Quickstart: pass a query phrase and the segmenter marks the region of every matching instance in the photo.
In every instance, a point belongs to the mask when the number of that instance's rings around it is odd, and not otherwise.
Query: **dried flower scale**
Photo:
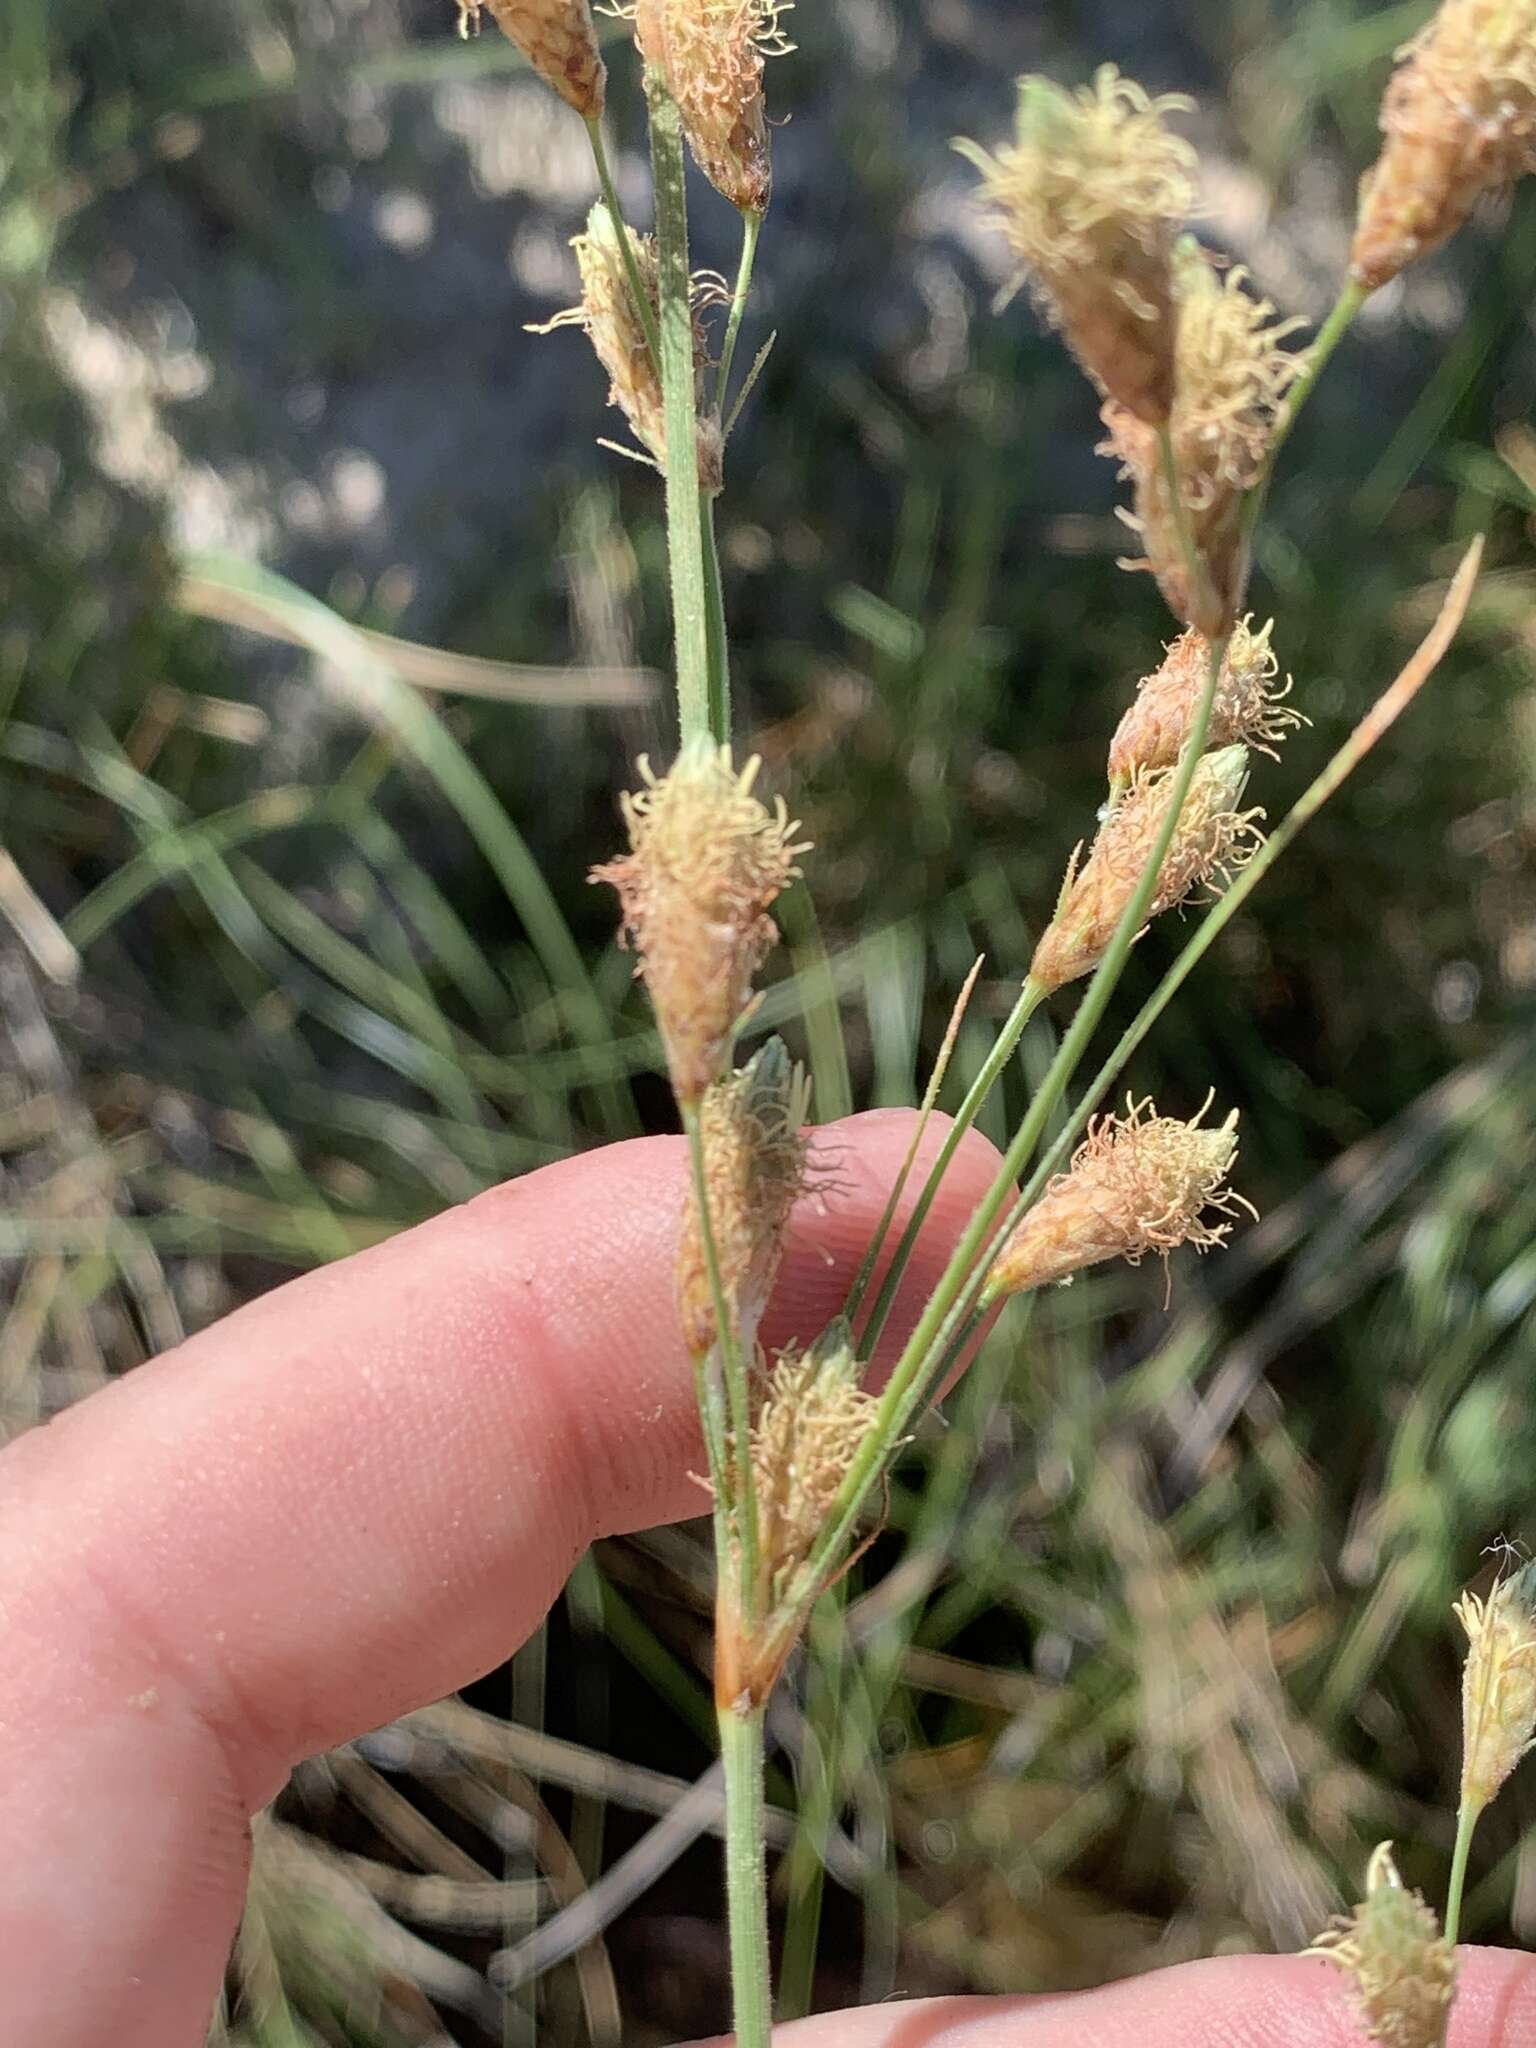
[[[1210,670],[1211,646],[1203,635],[1190,628],[1170,645],[1160,666],[1142,681],[1112,740],[1108,761],[1109,781],[1118,788],[1128,784],[1139,770],[1171,767],[1177,762]],[[1273,621],[1256,632],[1247,618],[1237,622],[1224,658],[1207,733],[1208,748],[1239,744],[1267,753],[1304,719],[1284,702],[1291,686],[1289,676],[1282,681],[1270,638]]]
[[[1420,1895],[1404,1887],[1387,1843],[1373,1853],[1367,1872],[1365,1901],[1315,1940],[1310,1951],[1346,1970],[1353,1981],[1366,2037],[1386,2048],[1441,2048],[1456,1982],[1457,1965],[1454,1950],[1441,1934],[1436,1917]]]
[[[461,35],[478,28],[481,10],[488,10],[509,39],[525,55],[534,71],[587,120],[597,120],[605,109],[606,71],[598,43],[589,0],[459,0]]]
[[[660,75],[677,106],[689,145],[702,173],[720,193],[743,212],[764,214],[771,198],[772,178],[763,83],[766,57],[790,50],[780,25],[788,0],[637,0],[633,10],[637,46],[645,62]]]
[[[752,1455],[759,1508],[759,1536],[769,1604],[781,1601],[797,1568],[809,1557],[839,1490],[878,1411],[878,1401],[860,1387],[861,1366],[842,1327],[836,1326],[809,1352],[785,1352],[771,1370],[752,1436]]]

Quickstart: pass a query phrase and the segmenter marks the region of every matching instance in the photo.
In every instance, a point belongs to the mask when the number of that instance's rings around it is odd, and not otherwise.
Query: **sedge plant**
[[[820,1597],[846,1568],[903,1442],[993,1310],[1099,1263],[1220,1244],[1244,1205],[1229,1181],[1238,1156],[1237,1111],[1172,1118],[1132,1095],[1122,1116],[1100,1108],[1167,1004],[1286,847],[1413,699],[1447,647],[1469,599],[1481,544],[1468,551],[1429,638],[1267,838],[1251,771],[1299,722],[1271,637],[1248,605],[1253,542],[1277,456],[1327,363],[1369,295],[1453,233],[1481,195],[1536,165],[1536,0],[1448,0],[1398,68],[1383,107],[1384,147],[1365,181],[1350,268],[1315,342],[1189,232],[1200,166],[1178,125],[1190,103],[1151,95],[1106,63],[1086,87],[1022,80],[1014,136],[999,145],[957,144],[980,178],[978,198],[1041,307],[1101,396],[1105,441],[1130,497],[1123,516],[1178,628],[1112,738],[1098,829],[1072,856],[1007,1018],[926,1171],[917,1176],[917,1139],[841,1314],[808,1344],[767,1358],[758,1337],[790,1211],[822,1171],[806,1128],[808,1085],[776,1040],[737,1060],[759,973],[777,937],[773,906],[812,853],[782,796],[763,797],[757,760],[738,762],[714,507],[729,478],[729,434],[755,376],[738,370],[753,271],[772,196],[767,61],[787,48],[785,0],[633,0],[632,21],[649,129],[655,231],[641,234],[621,214],[602,134],[608,85],[587,0],[484,0],[484,6],[588,128],[598,197],[575,247],[582,299],[554,323],[586,330],[633,440],[622,451],[658,471],[665,489],[679,742],[669,764],[644,762],[622,809],[629,845],[592,874],[619,894],[623,934],[652,1001],[691,1164],[677,1257],[679,1315],[695,1377],[716,1557],[715,1704],[727,1798],[726,1867],[733,2015],[742,2048],[766,2048],[772,2017],[764,1827],[764,1712]],[[1536,1722],[1530,1611],[1522,1575],[1460,1610],[1468,1632],[1468,1772],[1446,1935],[1379,1851],[1360,1911],[1319,1948],[1353,1970],[1371,2037],[1410,2048],[1441,2040],[1455,1982],[1452,1948],[1472,1829]],[[957,1148],[1048,1001],[1067,1018],[1057,1049],[981,1200],[879,1392],[864,1383],[922,1224]],[[1182,906],[1203,906],[1177,959],[1073,1102],[1066,1103],[1136,942],[1152,919]],[[735,281],[694,275],[689,256],[688,157],[742,226]]]

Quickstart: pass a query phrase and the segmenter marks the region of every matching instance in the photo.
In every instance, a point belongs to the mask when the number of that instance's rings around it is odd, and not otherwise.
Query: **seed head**
[[[1168,419],[1174,391],[1175,317],[1169,258],[1176,232],[1193,208],[1196,159],[1192,147],[1165,127],[1165,115],[1185,111],[1193,104],[1180,96],[1151,97],[1107,64],[1096,72],[1093,84],[1070,94],[1039,76],[1021,79],[1016,140],[993,155],[965,140],[955,146],[982,174],[984,199],[1019,263],[1008,297],[1027,276],[1084,370],[1111,400],[1154,427]]]
[[[752,1454],[759,1515],[758,1526],[770,1610],[782,1599],[796,1571],[810,1555],[863,1440],[873,1424],[880,1403],[859,1386],[861,1371],[846,1326],[838,1323],[808,1352],[785,1351],[772,1369],[752,1436]]]
[[[1055,1177],[1009,1239],[987,1280],[986,1298],[997,1299],[1064,1280],[1092,1265],[1120,1257],[1136,1265],[1149,1251],[1165,1255],[1186,1242],[1203,1251],[1221,1242],[1231,1230],[1230,1222],[1210,1223],[1207,1210],[1230,1216],[1241,1199],[1225,1185],[1238,1153],[1236,1109],[1217,1128],[1202,1129],[1199,1116],[1188,1122],[1156,1116],[1149,1101],[1128,1101],[1126,1118],[1096,1118],[1065,1173]]]
[[[1175,765],[1209,675],[1210,643],[1192,628],[1171,643],[1159,668],[1140,683],[1136,700],[1123,716],[1110,747],[1108,770],[1112,785],[1126,785],[1137,771]],[[1278,663],[1270,643],[1272,620],[1255,633],[1249,617],[1237,622],[1228,646],[1213,703],[1207,742],[1212,748],[1238,743],[1268,753],[1293,728],[1305,721],[1283,701],[1291,689],[1291,678],[1280,681]]]
[[[1479,1811],[1493,1799],[1536,1739],[1536,1565],[1528,1564],[1512,1575],[1498,1580],[1485,1600],[1466,1592],[1453,1609],[1468,1635],[1468,1649],[1463,1672],[1463,1800]]]
[[[1367,1872],[1365,1901],[1349,1916],[1338,1920],[1314,1942],[1310,1951],[1346,1969],[1354,1981],[1367,2038],[1388,2048],[1442,2048],[1458,1969],[1454,1950],[1442,1937],[1436,1917],[1420,1895],[1405,1889],[1387,1842],[1373,1852]]]
[[[640,279],[654,311],[658,302],[658,263],[655,239],[618,226],[601,201],[590,210],[586,231],[572,240],[582,285],[582,303],[531,329],[544,334],[566,326],[582,326],[611,381],[610,403],[622,412],[650,462],[662,468],[666,457],[665,411],[662,385],[629,283],[619,234],[628,234]],[[698,460],[700,488],[717,493],[722,482],[723,444],[718,418],[702,401],[702,379],[709,362],[707,338],[696,309],[708,301],[716,289],[711,277],[695,280],[694,353],[701,398],[698,422]]]
[[[687,747],[667,776],[656,778],[643,756],[639,765],[645,787],[621,800],[632,851],[592,871],[591,880],[610,883],[620,894],[624,935],[635,951],[655,1009],[676,1097],[684,1107],[692,1107],[726,1071],[731,1041],[749,1009],[753,978],[777,935],[768,908],[799,871],[794,862],[809,846],[798,842],[781,798],[770,811],[752,792],[761,762],[755,757],[737,774],[728,749],[705,741]]]
[[[1401,61],[1384,98],[1381,120],[1385,140],[1378,162],[1363,183],[1360,214],[1352,254],[1352,276],[1368,290],[1375,290],[1421,256],[1439,247],[1464,223],[1480,196],[1536,169],[1536,0],[1446,0],[1425,30],[1399,54]]]
[[[789,1212],[806,1186],[807,1140],[803,1127],[809,1104],[809,1084],[802,1070],[792,1064],[780,1040],[770,1040],[743,1069],[706,1089],[699,1110],[709,1216],[722,1288],[749,1356],[776,1273]],[[696,1357],[706,1354],[719,1336],[700,1218],[690,1196],[677,1258],[681,1316],[689,1352]]]
[[[1175,769],[1138,770],[1122,798],[1106,815],[1085,862],[1078,868],[1079,848],[1068,869],[1053,919],[1037,946],[1030,970],[1032,978],[1049,992],[1092,971],[1102,957],[1147,864],[1172,798]],[[1197,766],[1147,913],[1150,919],[1184,902],[1199,887],[1230,878],[1248,859],[1261,838],[1256,826],[1263,810],[1238,810],[1247,781],[1247,749],[1230,745],[1203,756]]]
[[[1174,614],[1213,640],[1232,629],[1247,581],[1248,557],[1242,534],[1242,499],[1262,473],[1280,403],[1302,366],[1302,358],[1280,346],[1303,322],[1278,319],[1272,302],[1248,293],[1246,271],[1237,266],[1222,277],[1193,238],[1182,237],[1173,260],[1178,321],[1174,402],[1169,424],[1184,520],[1201,573],[1192,584],[1156,433],[1128,409],[1111,401],[1102,414],[1110,436],[1101,451],[1118,456],[1134,491],[1133,529],[1139,532],[1151,568]]]
[[[772,180],[763,86],[765,58],[791,50],[780,24],[791,0],[634,0],[635,37],[645,63],[659,73],[677,107],[695,160],[708,181],[739,210],[762,215],[768,207]]]
[[[586,120],[595,120],[603,113],[607,76],[597,40],[589,0],[458,0],[460,35],[478,29],[482,7],[487,7],[508,38],[525,54],[532,68]]]

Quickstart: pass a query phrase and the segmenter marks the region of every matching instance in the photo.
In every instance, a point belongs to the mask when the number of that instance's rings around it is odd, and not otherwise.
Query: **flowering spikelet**
[[[1193,589],[1156,434],[1125,406],[1112,402],[1103,409],[1109,438],[1100,451],[1118,456],[1134,490],[1134,516],[1128,521],[1140,534],[1150,567],[1175,615],[1213,641],[1232,629],[1247,581],[1248,559],[1242,533],[1242,498],[1261,476],[1280,403],[1303,363],[1280,345],[1302,322],[1278,320],[1272,302],[1249,294],[1246,271],[1236,266],[1222,278],[1197,243],[1185,236],[1173,252],[1178,324],[1174,405],[1169,423],[1185,523],[1201,571]]]
[[[1440,246],[1462,225],[1480,196],[1536,169],[1536,0],[1446,0],[1426,29],[1399,54],[1404,60],[1390,83],[1382,107],[1383,150],[1363,185],[1360,216],[1352,252],[1352,277],[1368,291],[1380,287],[1416,259]]]
[[[785,1351],[768,1376],[763,1403],[752,1431],[752,1455],[758,1507],[758,1530],[769,1610],[781,1600],[795,1572],[812,1551],[847,1473],[878,1412],[879,1402],[859,1386],[861,1371],[845,1324],[835,1324],[809,1352]]]
[[[610,883],[620,894],[625,937],[634,948],[655,1009],[676,1097],[684,1107],[695,1105],[726,1069],[731,1041],[749,1006],[754,976],[777,935],[768,908],[799,871],[794,860],[809,847],[798,843],[781,798],[771,811],[752,793],[760,763],[756,756],[737,774],[728,749],[702,740],[686,748],[668,775],[657,779],[643,756],[639,765],[646,787],[621,799],[632,851],[592,871],[591,880]]]
[[[1148,861],[1171,800],[1176,770],[1138,770],[1124,796],[1104,818],[1085,863],[1077,867],[1080,846],[1068,869],[1052,922],[1039,942],[1030,969],[1032,979],[1049,992],[1092,971],[1102,957]],[[1203,756],[1197,766],[1149,907],[1149,919],[1183,903],[1200,885],[1229,877],[1249,856],[1259,839],[1257,826],[1262,810],[1238,811],[1247,778],[1247,749],[1230,745]]]
[[[771,193],[771,170],[763,87],[765,57],[790,50],[779,23],[789,0],[637,0],[634,9],[636,40],[645,63],[659,73],[677,106],[694,159],[709,182],[738,209],[757,214],[766,212]]]
[[[806,1185],[807,1141],[803,1126],[809,1102],[809,1083],[777,1039],[772,1039],[740,1071],[706,1089],[699,1110],[707,1201],[721,1284],[749,1356],[779,1262],[784,1229],[794,1203]],[[696,1357],[708,1352],[719,1333],[697,1205],[689,1198],[678,1256],[678,1279],[681,1316],[688,1349]]]
[[[586,120],[596,120],[604,111],[606,72],[597,41],[589,0],[459,0],[460,35],[478,28],[482,7],[488,8],[508,38],[525,54],[532,68]]]
[[[1467,1592],[1453,1609],[1466,1631],[1469,1646],[1463,1672],[1463,1801],[1478,1811],[1493,1799],[1536,1739],[1536,1565],[1528,1564],[1511,1576],[1499,1579],[1485,1600]]]
[[[658,265],[655,239],[617,226],[605,205],[600,201],[590,210],[586,231],[572,240],[582,285],[582,303],[531,329],[544,334],[566,326],[582,326],[611,381],[610,403],[622,411],[633,433],[656,466],[664,466],[666,439],[663,388],[629,284],[619,234],[628,233],[639,276],[654,309],[658,300]],[[716,493],[722,482],[723,444],[718,418],[701,404],[698,422],[698,462],[700,487]],[[695,369],[701,381],[709,360],[704,328],[694,317]],[[695,281],[700,298],[712,288],[709,279]]]
[[[1339,1919],[1313,1943],[1310,1951],[1346,1969],[1354,1980],[1363,2025],[1368,2038],[1389,2048],[1442,2048],[1456,1980],[1456,1953],[1443,1937],[1435,1916],[1420,1895],[1405,1889],[1387,1842],[1374,1851],[1367,1870],[1366,1897],[1351,1916]]]
[[[1117,787],[1129,782],[1137,770],[1170,767],[1176,763],[1209,675],[1210,643],[1192,628],[1171,643],[1159,668],[1140,683],[1136,700],[1124,715],[1111,743],[1108,764],[1109,779]],[[1206,744],[1212,748],[1236,743],[1267,752],[1303,719],[1282,701],[1290,693],[1290,677],[1280,682],[1278,663],[1270,643],[1272,620],[1256,632],[1247,617],[1236,624],[1225,657],[1212,708]]]
[[[1096,1118],[1065,1173],[1055,1177],[1009,1239],[987,1280],[986,1298],[997,1299],[1064,1280],[1088,1266],[1119,1257],[1137,1264],[1147,1252],[1166,1254],[1184,1242],[1206,1250],[1225,1238],[1232,1225],[1206,1221],[1207,1209],[1230,1215],[1240,1199],[1225,1184],[1238,1152],[1236,1109],[1217,1128],[1201,1128],[1199,1116],[1187,1122],[1151,1114],[1151,1103],[1128,1101],[1126,1118]]]
[[[1164,125],[1164,116],[1193,104],[1178,95],[1154,99],[1107,64],[1089,86],[1070,94],[1038,76],[1021,79],[1016,140],[993,155],[964,140],[955,146],[982,173],[984,197],[1018,261],[1019,274],[1008,296],[1027,275],[1083,368],[1109,398],[1151,426],[1167,421],[1174,395],[1175,315],[1169,258],[1175,234],[1194,206],[1195,153]]]

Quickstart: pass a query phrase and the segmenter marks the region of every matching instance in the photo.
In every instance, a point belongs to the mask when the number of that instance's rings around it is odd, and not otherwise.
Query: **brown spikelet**
[[[784,1231],[793,1205],[806,1186],[807,1138],[803,1128],[809,1101],[809,1085],[802,1071],[791,1063],[780,1040],[773,1039],[743,1069],[706,1089],[699,1111],[709,1216],[722,1288],[748,1356],[777,1271]],[[681,1320],[691,1356],[707,1354],[719,1334],[699,1213],[690,1193],[679,1250],[677,1268]]]
[[[1485,1600],[1467,1592],[1453,1608],[1469,1639],[1463,1673],[1463,1800],[1478,1811],[1492,1800],[1536,1740],[1536,1567],[1528,1564],[1512,1575],[1498,1580]]]
[[[1094,1264],[1119,1257],[1135,1264],[1149,1252],[1166,1254],[1185,1242],[1207,1250],[1225,1238],[1232,1225],[1206,1221],[1207,1210],[1229,1215],[1240,1200],[1225,1184],[1237,1156],[1236,1110],[1218,1128],[1201,1129],[1199,1116],[1189,1122],[1155,1116],[1149,1102],[1128,1102],[1126,1118],[1096,1118],[1066,1172],[1052,1181],[1005,1245],[987,1281],[986,1297],[993,1300],[1058,1282]]]
[[[1171,800],[1176,770],[1138,771],[1123,797],[1107,815],[1081,868],[1074,854],[1053,919],[1036,948],[1029,974],[1049,991],[1091,972],[1102,957],[1150,857]],[[1247,750],[1231,745],[1205,755],[1198,763],[1149,907],[1149,920],[1185,901],[1198,887],[1227,878],[1246,861],[1259,841],[1260,810],[1239,811],[1247,774]]]
[[[728,750],[706,741],[687,747],[667,776],[656,778],[643,757],[639,764],[645,787],[621,800],[632,851],[592,871],[590,879],[611,884],[620,894],[625,937],[635,950],[655,1009],[675,1094],[684,1107],[694,1106],[726,1070],[731,1042],[750,1006],[753,978],[777,935],[768,909],[799,871],[794,861],[808,846],[798,842],[781,798],[771,811],[752,793],[760,763],[755,757],[737,774]]]
[[[1210,642],[1190,628],[1169,646],[1160,667],[1140,683],[1136,700],[1125,713],[1111,743],[1107,768],[1112,785],[1126,785],[1138,771],[1175,765],[1209,674]],[[1239,743],[1269,754],[1288,731],[1306,721],[1283,702],[1291,687],[1289,676],[1282,682],[1270,640],[1272,621],[1256,632],[1247,617],[1236,624],[1225,657],[1213,705],[1207,740],[1210,748]]]
[[[1213,641],[1232,630],[1247,582],[1248,558],[1242,531],[1243,496],[1261,476],[1280,404],[1304,361],[1280,345],[1302,322],[1277,320],[1272,303],[1249,293],[1247,273],[1239,266],[1220,276],[1200,246],[1185,236],[1174,251],[1178,324],[1174,405],[1169,423],[1184,519],[1201,573],[1192,580],[1156,433],[1127,408],[1111,401],[1102,413],[1110,436],[1101,451],[1118,457],[1135,495],[1131,524],[1141,537],[1149,566],[1175,615]]]
[[[751,1435],[766,1612],[781,1601],[796,1571],[809,1558],[854,1459],[878,1412],[879,1402],[859,1386],[861,1369],[844,1328],[836,1326],[809,1352],[785,1351],[769,1374],[763,1403]]]
[[[1351,264],[1353,278],[1368,291],[1380,287],[1416,259],[1440,246],[1464,223],[1480,196],[1536,169],[1536,0],[1446,0],[1424,31],[1402,51],[1382,106],[1383,149],[1364,183]]]
[[[602,201],[590,210],[586,231],[572,240],[582,286],[582,303],[530,329],[542,335],[570,325],[583,328],[610,380],[610,403],[621,411],[649,460],[658,467],[665,466],[665,408],[661,381],[630,286],[619,235],[627,232],[639,277],[654,311],[658,298],[655,238],[617,227]],[[709,362],[707,337],[696,312],[694,323],[695,369],[699,380],[698,465],[701,489],[718,493],[722,483],[723,443],[718,417],[702,401],[702,381]],[[717,287],[708,276],[695,280],[695,306],[707,303]]]
[[[1455,1952],[1442,1936],[1435,1915],[1420,1895],[1405,1889],[1391,1853],[1391,1843],[1383,1843],[1372,1855],[1367,1873],[1366,1898],[1349,1917],[1339,1919],[1314,1942],[1309,1950],[1346,1970],[1353,1981],[1366,2037],[1386,2048],[1442,2048],[1458,1973]]]
[[[676,103],[691,150],[702,173],[721,194],[742,211],[763,214],[769,205],[772,181],[763,84],[766,57],[790,50],[780,24],[790,0],[637,0],[633,10],[637,45],[646,64],[659,74]]]
[[[589,0],[458,0],[461,36],[478,27],[482,8],[488,9],[508,38],[525,54],[532,68],[586,120],[596,120],[604,110],[607,71],[600,53]]]
[[[1193,208],[1195,156],[1190,146],[1166,127],[1164,118],[1193,104],[1177,95],[1154,99],[1110,65],[1099,68],[1092,85],[1070,94],[1040,77],[1021,79],[1016,140],[992,154],[965,140],[955,146],[982,173],[984,201],[1018,261],[1018,275],[1008,295],[1027,277],[1081,365],[1107,396],[1140,420],[1157,426],[1168,419],[1174,393],[1175,313],[1169,260],[1174,236]]]

